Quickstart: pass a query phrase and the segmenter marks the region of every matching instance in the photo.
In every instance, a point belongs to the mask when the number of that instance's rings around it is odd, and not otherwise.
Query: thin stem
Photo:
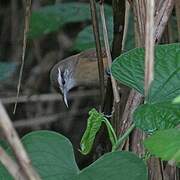
[[[135,124],[132,124],[123,135],[124,136],[119,137],[119,139],[118,139],[116,144],[113,146],[112,151],[113,152],[119,148],[122,143],[129,135],[135,127]]]
[[[108,119],[104,117],[103,121],[106,125],[108,129],[110,129],[111,132],[113,136],[114,142],[115,143],[117,143],[117,137],[115,132],[111,124]]]
[[[180,1],[179,0],[175,0],[175,5],[176,15],[177,21],[178,35],[178,39],[180,42]]]
[[[111,54],[110,52],[110,48],[108,40],[108,36],[106,24],[104,12],[104,6],[102,2],[100,5],[100,13],[103,27],[103,31],[104,39],[105,47],[107,55],[108,65],[109,69],[111,68],[112,60]],[[110,75],[112,84],[114,99],[116,103],[119,103],[120,101],[119,93],[118,90],[117,83],[113,76],[111,75],[113,74]]]
[[[26,178],[22,172],[21,170],[20,172],[21,169],[17,163],[8,155],[4,149],[0,146],[0,161],[12,176],[15,179],[21,180],[25,180]]]
[[[17,87],[17,92],[16,101],[14,107],[13,114],[15,114],[17,106],[17,104],[19,96],[21,85],[22,78],[24,65],[25,61],[25,56],[27,41],[27,34],[29,27],[29,19],[31,11],[31,0],[26,0],[26,5],[25,20],[25,24],[23,38],[23,46],[22,53],[21,62],[21,66],[19,75],[19,79]]]
[[[146,14],[147,12],[146,19],[145,43],[145,69],[144,92],[146,98],[148,94],[148,91],[153,80],[154,74],[154,38],[153,40],[154,32],[154,0],[148,0],[146,4]]]
[[[90,5],[91,13],[93,28],[95,42],[96,46],[96,50],[98,62],[98,70],[99,74],[100,88],[101,104],[101,111],[102,111],[104,100],[105,89],[104,82],[104,71],[103,58],[101,46],[100,40],[100,36],[98,24],[98,20],[97,16],[96,5],[95,0],[90,0]]]
[[[34,169],[31,164],[31,160],[29,159],[28,155],[23,146],[20,140],[16,131],[13,126],[11,121],[4,107],[0,101],[0,126],[2,130],[3,135],[4,135],[11,147],[18,162],[22,170],[27,177],[28,180],[39,180],[41,179],[37,173]]]

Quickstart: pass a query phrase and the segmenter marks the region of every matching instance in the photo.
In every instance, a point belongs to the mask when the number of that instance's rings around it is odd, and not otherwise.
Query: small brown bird
[[[55,64],[50,73],[50,77],[51,83],[56,90],[62,94],[64,102],[68,108],[68,100],[67,102],[68,96],[68,92],[73,88],[77,86],[87,86],[98,85],[99,81],[98,74],[96,51],[95,49],[90,49],[69,57]],[[108,67],[107,66],[107,63],[105,59],[106,55],[105,51],[103,49],[103,56],[104,68]]]

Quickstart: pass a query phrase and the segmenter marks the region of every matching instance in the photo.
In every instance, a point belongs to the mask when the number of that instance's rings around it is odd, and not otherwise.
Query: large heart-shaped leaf
[[[172,164],[177,163],[180,165],[180,129],[169,129],[165,130],[160,130],[156,132],[150,137],[144,141],[145,146],[149,151],[152,154],[163,159],[168,161]]]
[[[133,115],[136,126],[137,127],[138,127],[149,133],[151,133],[159,129],[166,129],[176,127],[179,123],[180,125],[180,104],[171,103],[165,102],[166,103],[147,104],[142,105],[136,109],[136,110]]]
[[[74,179],[79,180],[93,180],[91,179],[98,180],[145,180],[147,179],[147,175],[145,166],[142,160],[132,153],[128,152],[120,152],[116,151],[118,152],[109,153],[103,156],[98,160],[94,163],[80,172],[79,176]]]
[[[159,45],[155,47],[155,58],[154,77],[154,81],[153,81],[149,91],[148,97],[146,97],[146,104],[141,106],[135,111],[134,115],[134,119],[137,127],[139,127],[145,131],[152,132],[156,130],[161,129],[175,127],[180,121],[180,104],[172,104],[173,99],[180,95],[180,82],[179,84],[180,76],[180,44],[172,44],[170,45]],[[142,94],[144,94],[144,49],[140,48],[137,48],[126,53],[117,58],[113,63],[112,68],[112,73],[115,78],[121,82],[137,90]]]
[[[30,133],[23,138],[22,141],[31,159],[34,166],[38,171],[43,180],[64,180],[64,177],[67,177],[67,179],[70,179],[74,177],[79,171],[79,170],[76,164],[73,152],[73,149],[71,144],[69,140],[63,136],[59,134],[54,132],[44,131],[36,131],[38,132],[34,132]],[[0,172],[0,179],[3,180],[8,180],[12,179],[8,174],[8,173],[1,165]]]
[[[80,172],[75,162],[72,146],[68,139],[61,135],[53,132],[47,131],[38,131],[29,134],[24,137],[22,141],[32,161],[32,163],[39,173],[42,179],[43,180],[92,180],[90,179],[99,180],[120,180],[147,180],[147,173],[145,164],[142,160],[132,153],[128,152],[117,152],[109,153],[103,156],[98,160],[94,163],[81,171]],[[0,169],[0,180],[12,180],[11,176],[8,173],[1,164]]]
[[[46,6],[39,9],[35,11],[33,11],[30,20],[30,27],[28,35],[29,38],[36,38],[49,33],[52,32],[56,31],[65,24],[68,23],[79,22],[91,19],[90,8],[89,4],[87,3],[72,2],[70,3],[64,3]],[[106,5],[106,13],[109,17],[112,11],[110,7]]]
[[[180,94],[180,82],[179,84],[180,76],[180,44],[173,44],[169,45],[159,45],[155,47],[155,59],[154,76],[154,80],[150,89],[148,97],[145,98],[148,103],[154,103],[159,102],[170,101],[174,98]],[[142,94],[144,94],[144,49],[140,48],[136,48],[122,55],[115,60],[112,65],[112,73],[115,78],[126,85],[130,86],[138,91]]]

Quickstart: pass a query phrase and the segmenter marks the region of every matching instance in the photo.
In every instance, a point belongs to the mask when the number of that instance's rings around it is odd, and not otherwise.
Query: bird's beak
[[[65,90],[63,93],[63,98],[64,102],[68,109],[68,106],[69,108],[67,98],[68,92]]]

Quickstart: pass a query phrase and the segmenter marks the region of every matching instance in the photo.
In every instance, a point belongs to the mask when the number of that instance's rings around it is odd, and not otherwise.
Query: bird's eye
[[[62,84],[65,85],[65,81],[63,77],[62,80]]]
[[[64,78],[64,72],[61,72],[61,75],[62,85],[65,85],[65,78],[64,80],[65,76]]]

